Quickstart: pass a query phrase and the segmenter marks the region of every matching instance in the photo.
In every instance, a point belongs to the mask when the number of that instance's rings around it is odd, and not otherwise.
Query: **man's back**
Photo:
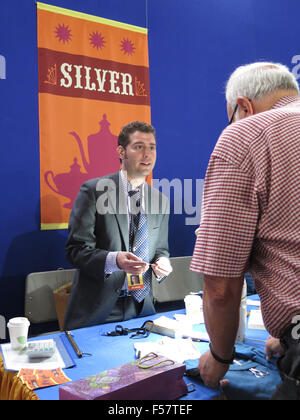
[[[200,226],[205,232],[214,229],[214,237],[209,256],[211,266],[216,267],[216,260],[222,261],[218,272],[212,270],[211,275],[218,275],[238,277],[245,268],[255,280],[255,285],[262,301],[262,309],[266,326],[272,336],[280,336],[283,331],[291,322],[293,316],[300,313],[300,98],[296,96],[283,98],[275,104],[273,109],[236,122],[224,130],[212,154],[206,177],[206,190],[204,196],[204,216]],[[205,208],[216,188],[220,191],[223,208],[219,210],[220,200],[215,208],[210,202],[208,207],[210,214],[205,216]],[[203,252],[199,243],[199,255]],[[220,254],[214,256],[214,251]]]

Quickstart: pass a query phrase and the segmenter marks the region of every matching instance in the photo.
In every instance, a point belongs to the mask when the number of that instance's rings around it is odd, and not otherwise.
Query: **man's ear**
[[[239,97],[237,100],[237,102],[239,106],[239,111],[238,109],[239,115],[239,119],[245,118],[247,117],[255,114],[255,107],[253,102],[247,98],[245,97]]]
[[[124,160],[125,156],[125,150],[123,146],[119,145],[116,150],[118,154],[118,156],[120,160]]]

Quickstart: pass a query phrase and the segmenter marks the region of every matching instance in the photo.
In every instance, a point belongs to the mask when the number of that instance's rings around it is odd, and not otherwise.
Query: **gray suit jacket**
[[[69,223],[69,235],[66,247],[67,257],[71,264],[78,269],[73,284],[64,321],[64,329],[74,329],[104,323],[114,307],[119,296],[125,280],[125,271],[117,271],[108,276],[104,273],[107,254],[111,251],[129,251],[129,240],[127,206],[127,199],[120,189],[120,172],[105,177],[89,180],[82,185],[72,210]],[[169,203],[167,198],[157,190],[146,184],[145,189],[145,210],[147,214],[149,237],[149,252],[150,264],[162,256],[169,257],[168,246],[168,233]],[[150,299],[145,298],[145,304],[153,306],[147,310],[154,313],[152,294]]]

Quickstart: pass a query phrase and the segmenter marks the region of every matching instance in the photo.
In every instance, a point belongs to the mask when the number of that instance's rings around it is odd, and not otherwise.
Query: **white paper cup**
[[[184,300],[185,304],[186,314],[187,318],[189,319],[191,323],[196,324],[200,322],[202,317],[202,310],[203,304],[202,299],[199,295],[195,294],[192,294],[185,296]]]
[[[12,349],[17,350],[21,350],[25,348],[27,343],[28,333],[28,331],[30,323],[28,319],[24,317],[18,317],[10,319],[7,325],[9,332],[10,340],[12,348]]]

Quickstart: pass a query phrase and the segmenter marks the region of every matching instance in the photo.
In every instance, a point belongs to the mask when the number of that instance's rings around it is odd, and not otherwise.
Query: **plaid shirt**
[[[206,174],[201,221],[191,264],[191,270],[214,276],[236,278],[249,272],[255,281],[256,289],[261,298],[262,312],[266,328],[273,337],[280,337],[295,315],[300,315],[300,98],[296,96],[286,96],[278,101],[271,110],[243,119],[227,127],[221,135],[212,154]]]

